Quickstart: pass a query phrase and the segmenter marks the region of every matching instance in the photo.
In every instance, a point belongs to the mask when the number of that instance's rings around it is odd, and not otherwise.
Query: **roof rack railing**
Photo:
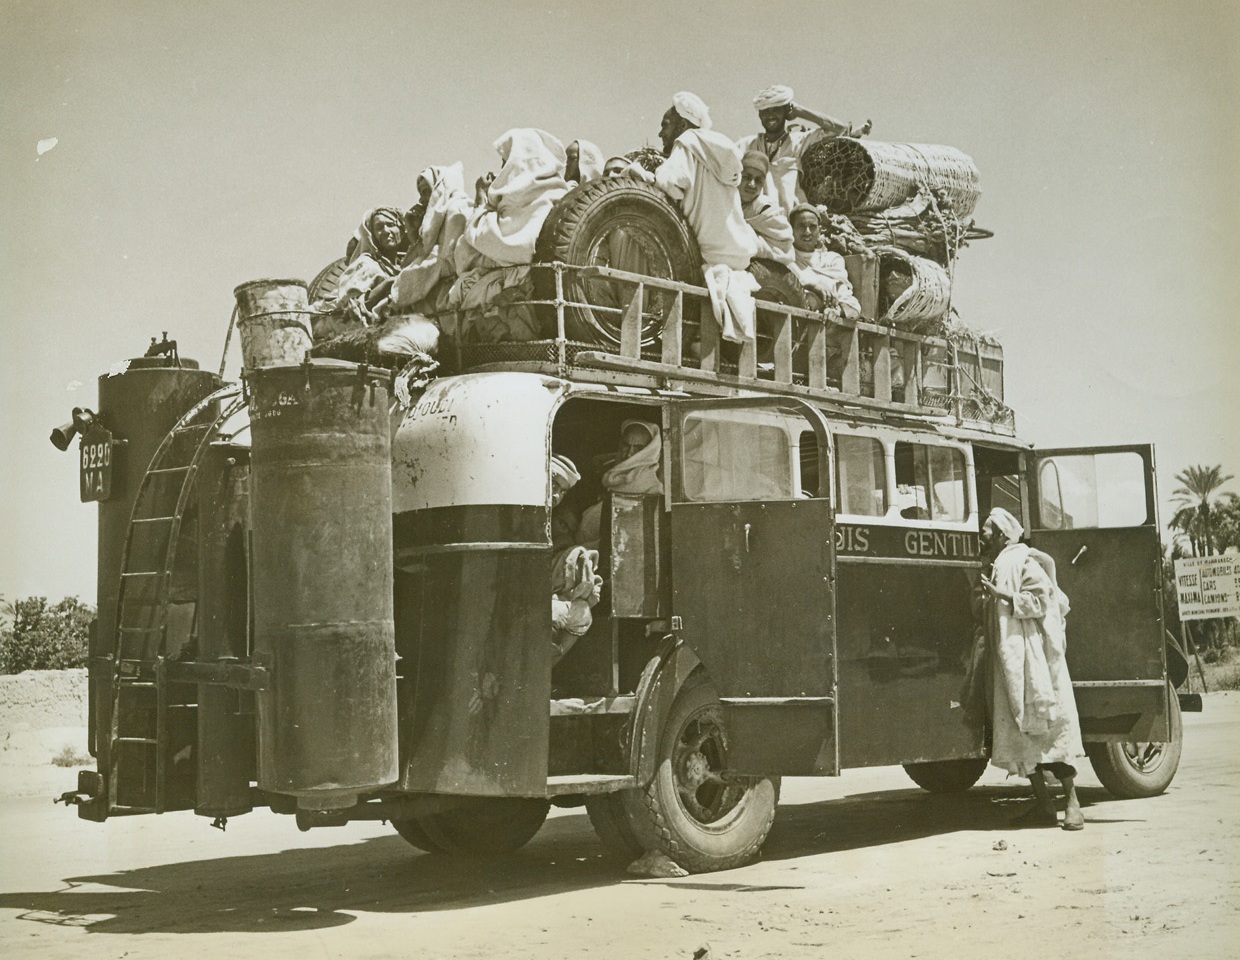
[[[1013,427],[1012,412],[1002,402],[1002,347],[977,341],[956,341],[900,329],[868,319],[846,319],[834,310],[814,311],[758,299],[756,340],[725,347],[705,287],[603,266],[575,266],[557,262],[533,265],[534,271],[550,271],[554,282],[539,283],[553,298],[516,300],[498,309],[530,308],[554,314],[555,340],[541,340],[529,358],[544,365],[553,362],[558,375],[567,377],[584,368],[599,368],[704,382],[718,380],[761,388],[833,395],[835,399],[854,399],[866,405],[893,406],[906,412],[954,416],[960,422],[978,421]],[[568,311],[588,312],[607,320],[614,344],[586,343],[569,336]],[[476,345],[481,360],[465,367],[517,361],[523,354],[494,348],[530,346],[514,344]],[[605,285],[610,303],[586,302],[587,283],[595,294]],[[877,280],[868,295],[860,290],[862,305],[873,313]]]

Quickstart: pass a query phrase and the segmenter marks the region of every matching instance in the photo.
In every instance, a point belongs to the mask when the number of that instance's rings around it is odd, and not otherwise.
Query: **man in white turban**
[[[1085,823],[1074,785],[1076,770],[1070,761],[1084,755],[1072,684],[1066,662],[1065,619],[1069,609],[1068,598],[1057,585],[1053,559],[1020,541],[1024,532],[1019,520],[1003,508],[993,509],[982,528],[983,559],[993,561],[989,577],[984,575],[979,582],[985,593],[985,616],[993,666],[991,762],[1012,774],[1029,777],[1037,801],[1018,819],[1023,825],[1057,826],[1057,814],[1044,777],[1048,771],[1065,787],[1066,808],[1062,826],[1065,830],[1081,830]]]
[[[700,247],[706,285],[711,293],[712,307],[724,338],[741,343],[754,338],[754,294],[759,284],[746,270],[759,248],[756,234],[745,221],[738,189],[741,178],[741,154],[728,138],[712,130],[707,105],[693,93],[683,91],[673,95],[671,108],[662,117],[660,135],[665,159],[650,178],[668,196],[679,203]],[[636,164],[629,171],[641,177]]]
[[[737,188],[741,177],[740,153],[728,138],[712,130],[709,109],[699,97],[689,92],[679,92],[672,99],[673,105],[662,117],[660,132],[664,161],[653,174],[652,180],[663,192],[679,203],[698,241],[705,268],[722,264],[732,270],[744,270],[757,251],[756,239],[746,224]],[[635,164],[629,173],[640,176]]]
[[[790,130],[787,126],[788,120],[799,119],[807,120],[817,125],[830,136],[863,136],[869,132],[871,125],[869,121],[858,128],[795,104],[791,87],[776,85],[764,90],[753,99],[763,131],[743,138],[736,143],[741,151],[758,150],[765,153],[772,165],[768,178],[767,193],[777,199],[784,210],[789,211],[798,203],[806,199],[798,184],[800,152],[809,133],[802,130]]]

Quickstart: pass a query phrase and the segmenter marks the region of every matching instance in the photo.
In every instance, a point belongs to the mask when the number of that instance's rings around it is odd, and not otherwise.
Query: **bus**
[[[247,365],[239,383],[200,369],[165,339],[100,382],[99,411],[78,410],[60,440],[80,432],[82,499],[99,507],[98,615],[90,640],[90,746],[97,763],[64,798],[87,820],[190,809],[218,825],[260,807],[292,817],[301,829],[385,819],[413,846],[436,855],[508,854],[535,836],[551,806],[584,807],[606,850],[622,859],[657,850],[691,872],[733,868],[757,857],[776,814],[782,776],[837,776],[843,769],[900,764],[927,791],[966,791],[987,767],[988,733],[974,657],[980,525],[996,505],[1020,517],[1033,545],[1053,556],[1070,602],[1068,656],[1087,753],[1103,785],[1120,798],[1165,791],[1180,760],[1182,707],[1200,709],[1200,699],[1181,693],[1187,661],[1163,628],[1154,450],[1145,444],[1039,449],[1020,439],[1003,396],[1003,350],[994,344],[906,331],[878,321],[871,297],[862,319],[760,298],[757,340],[730,350],[707,320],[708,291],[664,271],[555,260],[534,265],[548,336],[528,343],[443,343],[441,374],[398,401],[395,374],[376,365],[309,356]],[[562,657],[552,641],[550,569],[555,551],[553,457],[570,458],[582,477],[564,500],[573,512],[595,507],[601,594],[588,629]],[[601,479],[628,422],[659,436],[659,492],[611,492]],[[848,258],[856,289],[873,291],[872,264]],[[613,336],[582,340],[591,324]]]

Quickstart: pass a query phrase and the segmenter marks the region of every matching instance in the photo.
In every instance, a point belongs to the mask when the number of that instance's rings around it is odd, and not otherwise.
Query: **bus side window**
[[[960,521],[966,518],[968,509],[966,488],[967,484],[965,459],[961,451],[950,447],[898,441],[895,445],[896,496],[895,505],[902,518],[909,519]]]
[[[722,502],[794,499],[800,491],[793,491],[792,440],[782,423],[757,415],[745,417],[737,412],[724,417],[712,410],[685,416],[682,429],[682,463],[684,496],[691,501]]]
[[[835,438],[836,448],[836,493],[837,513],[864,516],[883,516],[887,511],[887,499],[884,450],[881,442],[875,438],[837,434]]]

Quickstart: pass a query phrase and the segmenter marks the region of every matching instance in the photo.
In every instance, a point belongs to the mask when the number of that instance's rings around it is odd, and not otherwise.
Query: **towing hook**
[[[93,798],[89,792],[80,790],[63,792],[59,797],[53,798],[52,804],[63,803],[68,807],[74,805],[80,805]]]
[[[219,829],[221,832],[225,832],[228,820],[228,817],[224,816],[221,816],[214,818],[210,825],[211,827]]]

